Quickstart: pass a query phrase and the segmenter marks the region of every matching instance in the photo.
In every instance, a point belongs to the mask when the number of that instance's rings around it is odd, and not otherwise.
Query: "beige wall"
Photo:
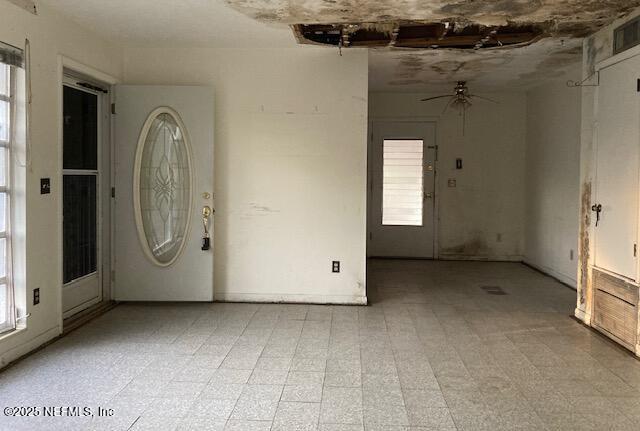
[[[525,262],[552,275],[573,287],[576,285],[578,254],[580,139],[580,89],[567,87],[566,80],[579,81],[581,74],[579,64],[566,77],[527,91],[527,144]]]
[[[35,16],[16,6],[5,1],[0,1],[0,41],[24,48],[25,38],[29,38],[31,44],[32,84],[33,99],[31,113],[31,156],[26,178],[27,196],[27,212],[26,221],[27,239],[26,257],[27,261],[26,278],[27,312],[31,313],[27,329],[11,334],[0,339],[0,366],[61,333],[61,269],[62,265],[60,252],[61,224],[61,148],[59,140],[61,109],[60,54],[119,78],[121,71],[121,53],[119,48],[101,39],[42,6],[39,7],[39,15]],[[48,195],[39,195],[39,182],[42,177],[51,177],[52,193]],[[42,301],[36,306],[31,306],[32,290],[40,287]]]
[[[124,80],[128,84],[212,85],[216,94],[215,135],[215,218],[214,231],[215,277],[214,294],[216,299],[240,301],[289,301],[359,303],[365,302],[365,267],[366,137],[368,61],[366,51],[348,51],[341,57],[333,50],[309,47],[284,49],[153,49],[132,47],[125,50]],[[331,273],[331,260],[339,260],[342,264],[340,275]]]
[[[437,167],[436,196],[439,213],[437,236],[439,258],[447,259],[523,260],[524,218],[525,118],[526,101],[524,93],[486,93],[474,88],[481,95],[500,101],[498,105],[478,100],[467,112],[465,134],[462,133],[462,119],[455,110],[449,110],[441,117],[445,101],[427,103],[419,101],[430,94],[370,93],[369,113],[371,122],[382,118],[401,119],[414,118],[437,122],[437,141],[439,158]],[[455,170],[455,158],[463,158],[463,170]],[[456,179],[456,188],[448,188],[448,179]]]

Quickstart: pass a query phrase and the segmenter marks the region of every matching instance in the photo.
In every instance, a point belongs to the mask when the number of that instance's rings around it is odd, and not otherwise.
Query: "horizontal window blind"
[[[383,140],[383,182],[382,225],[422,226],[423,220],[423,140]]]

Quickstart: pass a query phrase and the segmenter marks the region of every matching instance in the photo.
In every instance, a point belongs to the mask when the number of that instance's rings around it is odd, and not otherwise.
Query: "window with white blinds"
[[[383,178],[382,225],[423,226],[423,140],[392,140],[383,140]]]

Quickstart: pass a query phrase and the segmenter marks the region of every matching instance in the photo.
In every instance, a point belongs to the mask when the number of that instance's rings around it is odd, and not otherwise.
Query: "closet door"
[[[632,280],[637,280],[638,197],[639,193],[640,119],[640,96],[638,79],[640,78],[640,57],[633,57],[600,70],[600,84],[598,88],[597,112],[596,173],[595,196],[592,217],[593,223],[597,223],[595,230],[595,266]]]

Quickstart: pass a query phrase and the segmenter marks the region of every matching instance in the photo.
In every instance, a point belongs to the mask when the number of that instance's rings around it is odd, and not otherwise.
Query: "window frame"
[[[12,275],[13,266],[11,241],[12,213],[12,171],[11,166],[12,154],[11,150],[12,144],[15,138],[15,132],[14,128],[16,116],[16,93],[17,89],[16,80],[15,66],[3,63],[0,63],[0,67],[6,68],[6,72],[8,77],[8,94],[0,94],[0,101],[8,104],[9,111],[6,119],[8,129],[7,140],[0,140],[0,148],[4,148],[5,153],[4,166],[5,172],[4,176],[5,180],[5,185],[0,185],[0,194],[5,194],[5,206],[4,210],[5,222],[5,230],[0,232],[0,240],[5,239],[5,276],[0,278],[0,285],[4,285],[6,290],[6,297],[5,312],[7,317],[5,321],[0,323],[0,336],[16,329],[17,325],[17,314],[15,296]]]

